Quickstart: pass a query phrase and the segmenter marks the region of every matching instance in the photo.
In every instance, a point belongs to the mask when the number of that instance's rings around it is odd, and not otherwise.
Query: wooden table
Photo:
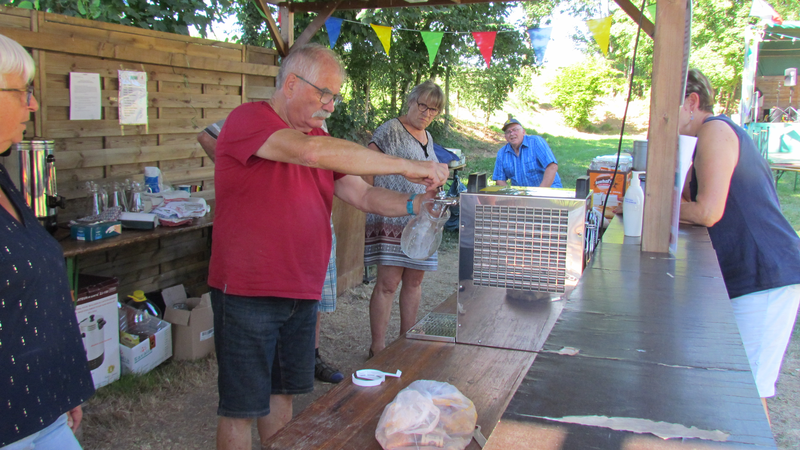
[[[488,450],[545,449],[719,449],[733,444],[741,448],[776,448],[741,343],[716,258],[705,228],[681,226],[677,256],[640,252],[639,238],[624,238],[620,220],[615,220],[564,309],[551,308],[557,320],[551,332],[539,322],[555,318],[545,315],[532,315],[533,326],[541,335],[531,347],[541,352],[511,350],[465,344],[400,339],[365,364],[365,368],[403,372],[402,379],[389,379],[379,387],[356,387],[348,378],[308,407],[268,442],[267,449],[381,449],[374,436],[380,415],[401,389],[419,378],[450,382],[474,402]],[[662,440],[651,435],[557,421],[568,416],[599,416],[644,419],[648,425],[658,421],[729,434],[727,443],[695,439]],[[568,347],[579,350],[575,357],[561,353]],[[467,449],[479,449],[474,440]]]
[[[120,247],[145,242],[213,226],[214,215],[213,210],[202,218],[194,219],[188,224],[175,227],[158,226],[153,230],[138,230],[126,229],[118,236],[89,242],[70,239],[70,230],[59,228],[54,235],[62,247],[66,261],[70,289],[75,290],[78,284],[77,279],[79,271],[78,256],[108,250]]]
[[[796,191],[797,187],[798,179],[798,173],[800,173],[800,164],[790,163],[774,163],[770,165],[770,169],[775,173],[774,177],[776,188],[779,181],[782,177],[785,172],[795,172],[795,177],[793,191]]]

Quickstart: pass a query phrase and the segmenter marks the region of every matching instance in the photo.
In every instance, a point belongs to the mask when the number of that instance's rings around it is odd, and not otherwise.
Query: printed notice
[[[129,71],[119,70],[119,124],[142,125],[147,125],[147,77],[145,72]]]
[[[101,99],[100,76],[98,73],[86,73],[70,72],[70,120],[101,120]]]

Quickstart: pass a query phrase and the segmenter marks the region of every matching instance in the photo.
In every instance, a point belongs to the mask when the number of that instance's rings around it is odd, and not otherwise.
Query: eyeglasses
[[[341,95],[332,93],[329,89],[321,89],[299,75],[295,74],[296,77],[301,80],[313,87],[319,91],[320,97],[320,101],[322,105],[326,105],[333,101],[335,106],[339,104],[343,99]]]
[[[504,133],[506,135],[516,134],[523,131],[521,130],[523,129],[516,127],[510,127],[506,129]]]
[[[27,105],[28,106],[30,106],[32,97],[33,96],[34,88],[31,84],[24,89],[22,89],[0,88],[0,91],[7,92],[14,92],[27,93],[27,99],[26,97]]]
[[[419,112],[424,114],[425,113],[429,111],[434,115],[437,115],[439,112],[439,110],[435,108],[430,107],[424,103],[416,102],[417,103]]]

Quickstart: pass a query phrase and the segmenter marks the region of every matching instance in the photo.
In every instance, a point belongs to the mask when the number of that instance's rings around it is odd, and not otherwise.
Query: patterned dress
[[[438,254],[434,253],[429,259],[421,261],[409,258],[401,251],[400,244],[403,229],[414,216],[388,217],[367,213],[364,264],[368,266],[374,264],[395,266],[428,271],[438,269]],[[385,154],[412,160],[420,160],[437,161],[431,135],[427,132],[427,144],[424,151],[421,143],[407,131],[399,119],[395,118],[381,125],[375,132],[371,141]],[[374,186],[401,192],[423,194],[426,189],[424,185],[412,183],[399,175],[374,176]]]

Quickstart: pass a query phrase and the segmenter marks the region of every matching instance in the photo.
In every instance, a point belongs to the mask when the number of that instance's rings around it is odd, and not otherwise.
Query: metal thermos
[[[45,228],[52,233],[57,229],[57,207],[65,208],[64,198],[57,195],[56,172],[54,150],[54,140],[32,140],[19,142],[15,147],[18,152],[20,160],[20,189],[28,205]]]
[[[648,140],[635,140],[633,143],[633,170],[638,171],[647,171],[647,150]]]

